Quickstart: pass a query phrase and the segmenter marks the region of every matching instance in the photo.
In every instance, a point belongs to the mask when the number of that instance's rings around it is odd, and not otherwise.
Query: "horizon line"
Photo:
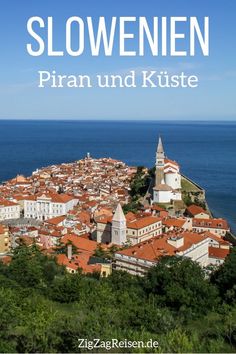
[[[147,118],[148,119],[142,118],[118,118],[114,119],[108,118],[0,118],[0,121],[45,121],[43,122],[49,121],[72,122],[72,121],[76,122],[106,122],[110,123],[115,122],[147,122],[166,123],[171,122],[178,123],[178,122],[191,123],[236,123],[236,118],[229,118],[223,119],[225,118],[215,119],[204,118],[202,119],[181,119],[165,118],[167,119]]]

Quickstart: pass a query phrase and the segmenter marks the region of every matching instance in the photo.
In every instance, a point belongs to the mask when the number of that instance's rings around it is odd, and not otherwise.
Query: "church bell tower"
[[[117,245],[122,245],[127,242],[126,233],[126,219],[121,206],[120,203],[119,203],[116,208],[115,213],[112,219],[112,225],[111,242]]]
[[[163,146],[161,137],[159,136],[158,144],[156,154],[156,172],[155,185],[157,186],[163,183],[165,183],[164,178],[164,163],[165,155]]]

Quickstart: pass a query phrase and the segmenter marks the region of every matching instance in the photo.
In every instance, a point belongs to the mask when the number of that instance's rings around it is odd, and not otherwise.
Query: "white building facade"
[[[16,203],[3,199],[1,200],[0,201],[0,220],[15,219],[21,218],[20,217],[20,205]]]
[[[134,275],[144,275],[148,270],[150,268],[156,265],[162,256],[180,256],[187,257],[196,262],[202,267],[209,265],[209,238],[204,236],[188,232],[184,232],[178,236],[169,236],[166,234],[161,237],[156,237],[140,243],[127,249],[115,252],[113,267],[118,270],[122,270]]]
[[[182,200],[181,187],[181,177],[179,165],[174,161],[167,159],[165,155],[161,138],[159,138],[156,155],[156,166],[155,185],[153,189],[153,203],[169,203],[174,200]]]
[[[127,242],[133,245],[149,239],[155,236],[160,236],[162,233],[162,219],[154,216],[147,216],[135,219],[131,221],[127,221],[120,204],[118,204],[113,217],[105,218],[101,219],[97,221],[97,235],[96,239],[98,243],[112,243],[118,245],[123,245]]]
[[[24,218],[32,218],[40,220],[45,220],[62,215],[65,215],[77,205],[78,200],[73,197],[63,194],[45,194],[36,197],[34,196],[30,196],[24,200]]]

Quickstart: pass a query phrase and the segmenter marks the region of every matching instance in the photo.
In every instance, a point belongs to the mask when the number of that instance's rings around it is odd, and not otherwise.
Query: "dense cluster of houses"
[[[225,240],[225,236],[230,230],[226,220],[212,218],[206,210],[194,204],[188,207],[183,215],[176,217],[170,216],[166,209],[154,202],[143,206],[137,213],[129,212],[125,215],[122,207],[129,202],[130,183],[136,172],[136,168],[128,166],[122,162],[110,158],[94,159],[89,156],[74,163],[65,163],[44,168],[36,171],[29,177],[19,176],[2,184],[0,188],[0,255],[3,259],[6,255],[10,257],[12,250],[21,243],[31,246],[36,243],[46,254],[56,257],[59,264],[64,265],[69,272],[98,272],[103,276],[107,276],[114,269],[124,270],[132,274],[142,275],[164,255],[188,257],[205,267],[210,264],[215,265],[221,264],[230,251],[231,244]]]

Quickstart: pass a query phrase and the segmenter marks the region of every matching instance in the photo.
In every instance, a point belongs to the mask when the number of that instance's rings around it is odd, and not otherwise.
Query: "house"
[[[135,275],[144,275],[149,268],[157,264],[160,257],[167,256],[181,256],[190,258],[194,261],[198,262],[201,266],[208,266],[208,253],[209,241],[208,237],[203,234],[194,233],[187,231],[182,232],[171,232],[161,236],[157,236],[115,253],[114,264],[114,269],[123,270]]]
[[[67,231],[68,230],[61,226],[57,226],[47,230],[40,230],[39,236],[40,242],[40,243],[45,249],[56,248],[60,245],[61,241],[61,239],[63,236]]]
[[[10,201],[6,199],[0,199],[0,220],[15,219],[20,218],[20,205],[14,202]]]
[[[209,213],[201,207],[194,204],[193,204],[186,208],[186,214],[193,218],[204,219],[209,219],[210,217]]]
[[[224,263],[226,257],[229,255],[230,251],[229,249],[218,248],[214,247],[209,247],[209,264],[210,264],[218,266]]]
[[[10,245],[10,243],[9,230],[7,226],[0,224],[0,255],[2,255],[7,254],[10,250],[11,243]]]
[[[87,239],[73,234],[67,234],[61,239],[61,243],[66,246],[66,253],[57,255],[57,260],[58,264],[64,265],[69,273],[76,273],[81,270],[84,273],[90,273],[97,272],[104,277],[110,275],[112,270],[112,265],[105,260],[94,257],[94,253],[98,246],[97,242],[93,241]],[[75,249],[75,251],[72,250]]]
[[[208,231],[213,233],[219,237],[222,237],[226,235],[226,233],[230,231],[230,228],[226,220],[222,219],[215,219],[217,218],[210,219],[206,219],[194,218],[192,219],[193,231],[198,232],[203,232]]]
[[[170,218],[162,220],[164,232],[181,229],[186,230],[192,230],[192,219],[190,218]]]
[[[59,216],[49,219],[48,218],[45,222],[46,226],[48,224],[54,226],[63,226],[64,220],[65,222],[66,216],[64,215],[60,216]]]
[[[132,213],[128,213],[125,217],[122,208],[120,204],[118,204],[113,217],[105,217],[97,219],[97,242],[102,243],[112,243],[118,245],[122,245],[129,241],[132,244],[136,244],[143,241],[155,236],[162,234],[162,219],[154,216],[144,216],[140,215],[138,216]]]
[[[223,263],[225,259],[230,252],[231,245],[228,241],[223,239],[211,232],[205,232],[205,237],[206,235],[209,239],[209,264],[213,265],[217,265],[217,266]]]
[[[231,245],[232,244],[228,241],[215,235],[214,233],[210,232],[206,231],[208,232],[204,232],[204,233],[209,239],[209,247],[219,248],[224,249],[230,249]]]
[[[180,168],[177,162],[171,160],[166,158],[161,138],[160,136],[159,139],[156,154],[156,161],[155,184],[153,188],[153,203],[170,203],[175,200],[180,201],[182,200],[181,187],[181,179]]]
[[[152,215],[160,217],[168,217],[169,214],[168,211],[163,208],[162,208],[156,204],[153,204],[151,207]]]
[[[32,218],[40,220],[45,220],[57,217],[58,216],[66,215],[68,211],[72,210],[79,200],[72,196],[66,194],[48,193],[44,193],[40,195],[36,195],[25,197],[24,202],[24,217],[28,218]]]

